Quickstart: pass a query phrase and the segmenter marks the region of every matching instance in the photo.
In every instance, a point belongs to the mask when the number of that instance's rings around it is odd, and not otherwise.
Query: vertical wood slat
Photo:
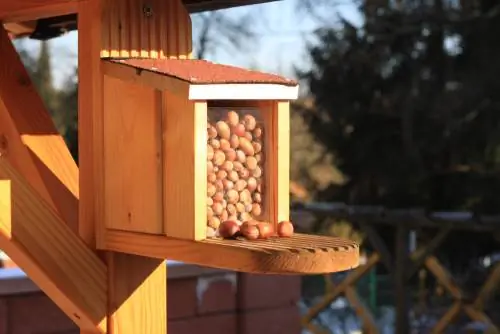
[[[192,48],[191,21],[189,14],[181,0],[128,0],[114,1],[106,0],[106,10],[103,16],[103,25],[101,57],[106,58],[110,57],[121,58],[137,57],[158,59],[167,58],[175,58],[186,59],[191,57]]]
[[[191,101],[187,100],[188,92],[186,85],[185,93],[177,95],[169,91],[164,91],[163,126],[163,148],[164,166],[163,170],[164,180],[164,214],[165,234],[170,237],[192,240],[202,240],[206,238],[206,231],[207,209],[206,205],[207,183],[207,103],[203,101]]]
[[[266,189],[264,190],[266,207],[265,209],[269,216],[268,220],[276,227],[279,222],[290,219],[290,193],[289,188],[290,178],[289,174],[290,154],[289,146],[290,134],[290,119],[289,102],[279,101],[272,101],[270,104],[262,103],[263,113],[265,120],[265,127],[264,131],[265,141],[265,157],[266,161],[265,170],[265,179]]]

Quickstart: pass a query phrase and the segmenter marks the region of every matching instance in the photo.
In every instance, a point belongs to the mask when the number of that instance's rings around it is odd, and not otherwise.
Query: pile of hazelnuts
[[[282,237],[291,237],[294,231],[293,224],[288,221],[283,221],[279,223],[276,232],[274,229],[273,225],[267,222],[257,221],[254,220],[245,222],[240,225],[235,221],[231,220],[227,220],[222,223],[219,228],[219,235],[224,238],[229,238],[242,237],[249,240],[266,239],[277,236]]]
[[[244,235],[249,228],[247,226],[258,227],[262,236],[274,233],[271,224],[257,221],[263,215],[264,171],[265,156],[264,151],[264,128],[257,118],[256,111],[250,110],[239,113],[233,110],[211,108],[208,115],[207,132],[208,137],[207,148],[207,237],[219,236],[224,237],[232,237],[237,234],[236,229]]]

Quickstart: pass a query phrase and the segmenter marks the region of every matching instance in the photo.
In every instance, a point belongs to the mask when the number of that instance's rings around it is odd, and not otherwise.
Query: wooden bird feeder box
[[[348,269],[355,265],[357,250],[356,244],[343,241],[340,248],[339,239],[298,234],[290,238],[273,237],[266,240],[222,239],[219,232],[226,220],[235,221],[239,225],[246,221],[268,221],[277,232],[279,222],[289,220],[289,184],[290,124],[289,101],[298,97],[298,86],[296,82],[282,77],[194,59],[103,59],[103,121],[104,183],[104,225],[100,230],[103,249],[185,261],[222,268],[269,273],[318,273]]]
[[[266,222],[267,228],[276,231],[280,222],[289,220],[290,101],[298,97],[298,86],[296,82],[278,76],[192,59],[190,11],[222,9],[229,6],[228,1],[210,0],[1,0],[0,5],[0,198],[0,246],[85,333],[118,334],[166,333],[166,259],[251,273],[314,274],[346,270],[358,266],[359,248],[356,243],[338,238],[295,233],[288,237],[274,235],[254,240],[247,235],[224,238],[228,220],[236,227],[246,221]],[[78,120],[79,161],[77,165],[45,109],[11,41],[12,36],[28,35],[43,38],[78,26],[79,60]],[[267,0],[242,0],[231,4],[249,4]]]

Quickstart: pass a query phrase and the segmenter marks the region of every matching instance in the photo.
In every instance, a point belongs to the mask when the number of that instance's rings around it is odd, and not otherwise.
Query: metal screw
[[[151,17],[153,14],[153,9],[150,4],[147,4],[143,5],[143,13],[145,17]]]

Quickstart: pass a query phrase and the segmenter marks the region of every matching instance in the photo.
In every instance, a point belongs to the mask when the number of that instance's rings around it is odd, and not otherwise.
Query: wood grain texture
[[[273,129],[274,135],[274,153],[276,157],[273,174],[275,177],[276,188],[274,190],[275,205],[276,205],[275,213],[277,222],[284,221],[288,221],[290,218],[290,148],[290,103],[287,101],[275,101]]]
[[[149,71],[140,71],[133,67],[105,60],[101,60],[102,68],[105,75],[131,83],[161,90],[166,90],[173,94],[176,94],[180,96],[188,96],[189,86],[187,82],[174,78],[157,74]]]
[[[105,333],[106,303],[106,268],[102,261],[65,225],[55,211],[50,207],[46,203],[5,158],[0,158],[0,246],[59,307],[80,327],[93,333]]]
[[[289,144],[290,140],[290,121],[289,102],[275,101],[258,101],[259,108],[262,110],[265,122],[265,128],[264,132],[265,138],[265,154],[266,158],[265,175],[265,195],[266,207],[269,217],[268,219],[276,228],[278,223],[290,219],[290,171],[290,148]]]
[[[63,139],[56,129],[24,66],[4,29],[0,28],[0,91],[0,138],[2,138],[2,155],[10,161],[49,204],[54,207],[66,223],[76,231],[78,220],[79,175],[78,168]]]
[[[191,21],[188,11],[181,0],[123,0],[119,1],[107,0],[103,22],[103,29],[101,57],[106,58],[110,57],[121,58],[175,58],[186,59],[191,57],[192,48]]]
[[[206,206],[207,180],[207,105],[203,102],[187,101],[187,90],[185,95],[178,95],[164,90],[163,138],[164,160],[164,214],[165,234],[171,237],[192,240],[200,240],[206,238],[206,219],[207,215]]]
[[[76,13],[78,0],[18,0],[14,1],[0,1],[0,20],[4,22],[15,22],[33,20],[37,19],[69,14]]]
[[[209,239],[201,241],[191,241],[151,235],[117,231],[109,231],[106,237],[106,248],[111,250],[152,257],[179,261],[211,267],[253,273],[276,274],[316,274],[337,272],[351,269],[357,266],[359,262],[359,246],[354,242],[338,238],[300,234],[296,234],[291,238],[275,238],[267,240],[250,241],[244,240],[231,240]]]
[[[100,13],[102,9],[102,0],[87,0],[79,3],[78,8],[79,13],[78,18],[79,33],[78,40],[79,58],[78,56],[79,76],[78,105],[78,129],[80,186],[79,217],[79,234],[90,247],[94,248],[100,244],[105,232],[103,223],[104,215],[103,209],[104,203],[104,178],[103,125],[103,85],[102,64],[99,57],[100,49],[101,27]]]
[[[80,160],[82,199],[80,205],[80,214],[81,220],[80,233],[89,243],[99,247],[103,245],[102,241],[106,233],[105,220],[106,214],[110,214],[109,210],[123,209],[105,205],[112,204],[113,198],[106,197],[105,188],[105,161],[114,156],[105,156],[105,142],[114,136],[119,137],[124,134],[119,127],[113,132],[105,132],[105,121],[111,121],[104,113],[102,103],[113,96],[118,99],[124,97],[111,94],[110,90],[104,90],[103,62],[100,57],[102,41],[101,16],[104,0],[87,0],[79,5],[79,42],[80,88],[79,92]],[[107,252],[105,256],[108,269],[107,282],[108,289],[107,304],[107,334],[166,333],[166,266],[161,266],[159,260]],[[137,154],[141,141],[133,144],[132,150]],[[107,168],[120,167],[109,162]],[[135,175],[137,179],[146,175]],[[143,210],[147,208],[139,205],[139,209]],[[150,126],[153,119],[148,117]],[[124,214],[116,210],[114,214]],[[142,94],[140,90],[133,95]],[[97,235],[94,242],[92,235]],[[88,334],[83,329],[81,334]],[[117,173],[124,172],[118,168]],[[123,126],[131,123],[122,123]]]
[[[132,255],[115,253],[108,253],[108,264],[110,269],[109,294],[110,334],[122,334],[155,333],[162,334],[167,332],[167,314],[166,309],[167,283],[167,267],[164,261]]]
[[[162,98],[161,92],[147,87],[105,76],[104,81],[104,184],[105,197],[104,210],[104,223],[107,228],[139,232],[163,234],[163,209],[162,142],[161,128]]]

